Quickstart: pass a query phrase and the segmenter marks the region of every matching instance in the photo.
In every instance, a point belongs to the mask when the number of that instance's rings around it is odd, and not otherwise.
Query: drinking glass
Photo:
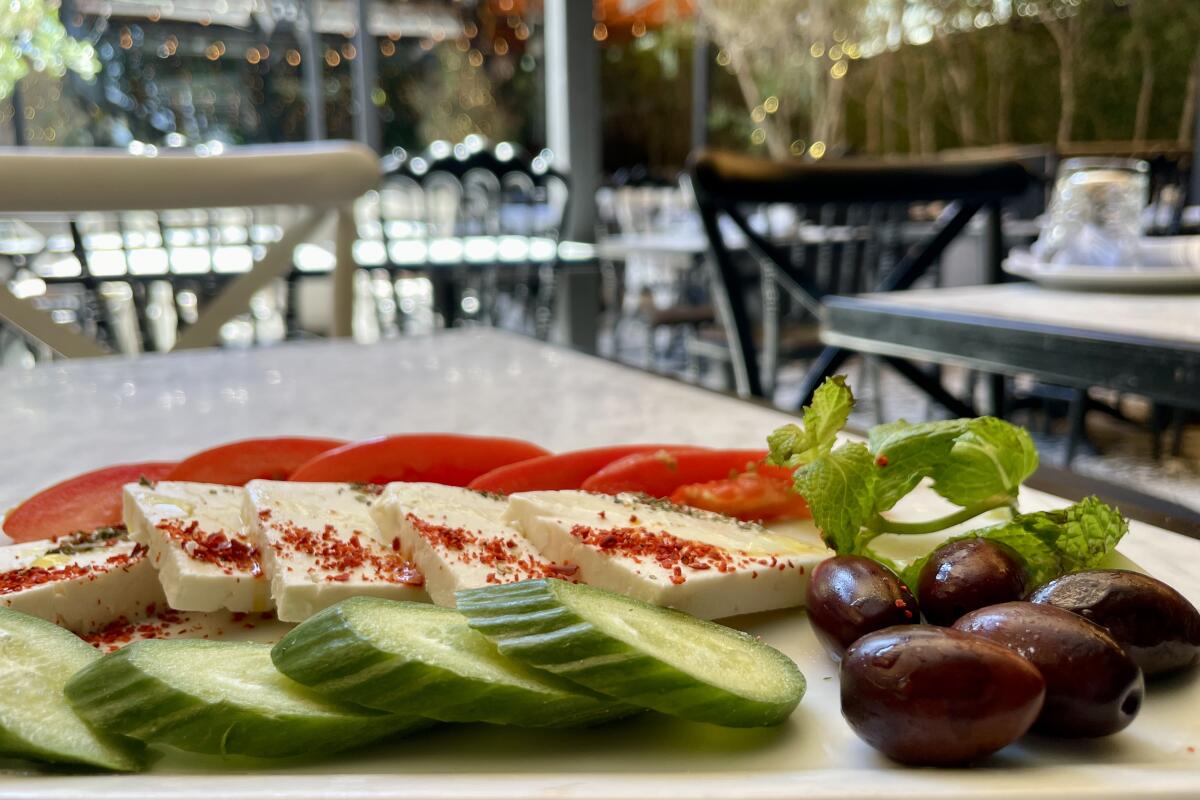
[[[1050,205],[1047,224],[1034,248],[1034,255],[1044,262],[1056,264],[1117,267],[1135,265],[1143,211],[1147,203],[1149,190],[1148,162],[1134,159],[1072,158],[1060,164]]]

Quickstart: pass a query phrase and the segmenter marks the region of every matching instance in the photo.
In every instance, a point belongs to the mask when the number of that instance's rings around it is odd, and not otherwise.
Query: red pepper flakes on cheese
[[[324,579],[329,582],[346,582],[361,568],[361,579],[368,582],[374,581],[403,584],[418,587],[424,585],[424,576],[414,564],[396,553],[388,550],[370,540],[365,545],[357,532],[343,539],[332,525],[327,525],[320,533],[288,523],[273,526],[281,533],[281,541],[271,545],[281,555],[287,547],[316,560],[318,568],[325,573]]]
[[[232,575],[235,571],[250,573],[254,578],[262,575],[259,550],[239,536],[228,536],[222,531],[210,533],[200,530],[198,521],[193,520],[184,526],[179,520],[169,519],[158,523],[156,528],[181,544],[184,551],[191,559],[218,566],[227,574]]]
[[[60,581],[93,576],[105,573],[116,567],[125,567],[133,564],[146,555],[145,545],[137,544],[130,553],[116,554],[107,558],[103,563],[83,564],[68,564],[52,567],[23,567],[0,573],[0,596],[25,590],[37,586]]]
[[[652,561],[670,573],[669,579],[675,586],[687,581],[682,568],[698,571],[714,569],[723,574],[743,568],[759,566],[783,570],[796,567],[791,561],[781,561],[775,556],[758,558],[747,554],[728,550],[702,542],[682,539],[664,531],[655,532],[639,527],[598,529],[576,524],[570,531],[571,535],[583,543],[594,547],[607,554],[626,557],[638,563]]]
[[[575,581],[578,567],[571,564],[559,564],[545,561],[519,549],[517,540],[510,536],[485,536],[482,532],[440,525],[427,521],[409,512],[405,517],[422,537],[432,545],[454,555],[460,563],[485,565],[494,569],[485,576],[486,582],[496,584],[530,579],[553,578]]]

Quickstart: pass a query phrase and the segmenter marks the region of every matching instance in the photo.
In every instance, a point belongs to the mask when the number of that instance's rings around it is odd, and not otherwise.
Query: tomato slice
[[[766,450],[697,450],[672,453],[659,450],[654,452],[631,455],[614,462],[602,468],[583,482],[581,489],[603,493],[638,492],[660,498],[667,498],[679,487],[683,485],[723,479],[762,461],[766,456]]]
[[[758,465],[753,469],[725,479],[679,486],[671,495],[671,502],[715,512],[747,521],[764,522],[787,519],[806,519],[811,517],[811,512],[804,498],[793,490],[793,478],[790,470],[766,465]]]
[[[256,479],[286,480],[299,467],[324,452],[347,444],[344,440],[302,437],[277,437],[240,440],[201,451],[178,463],[165,478],[169,480],[189,481],[239,486]]]
[[[145,462],[112,466],[82,474],[59,483],[36,494],[15,508],[3,521],[4,532],[15,541],[20,542],[43,539],[120,524],[122,520],[122,486],[143,478],[152,481],[163,479],[174,466],[176,462]]]
[[[447,434],[413,434],[390,436],[348,444],[320,454],[296,470],[290,480],[312,482],[325,481],[344,482],[383,483],[395,481],[439,483],[454,486],[464,486],[481,475],[502,466],[529,459],[549,455],[549,451],[531,443],[514,439]]]
[[[675,452],[703,449],[691,446],[644,444],[631,444],[578,450],[535,458],[497,468],[473,480],[467,488],[505,494],[526,491],[579,489],[587,478],[614,461],[635,454],[660,451]]]

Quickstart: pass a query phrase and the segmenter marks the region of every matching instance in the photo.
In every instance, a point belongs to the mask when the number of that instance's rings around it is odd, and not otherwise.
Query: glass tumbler
[[[1059,168],[1048,214],[1048,221],[1034,247],[1034,253],[1041,261],[1054,264],[1117,267],[1135,265],[1143,211],[1148,201],[1149,187],[1149,168],[1147,162],[1135,159],[1074,158],[1063,161]]]

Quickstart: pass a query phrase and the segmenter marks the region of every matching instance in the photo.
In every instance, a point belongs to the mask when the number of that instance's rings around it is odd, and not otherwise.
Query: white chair
[[[93,149],[0,149],[0,171],[8,191],[0,194],[0,214],[84,214],[84,235],[123,235],[107,224],[115,212],[178,210],[163,225],[168,234],[178,233],[178,242],[162,242],[146,224],[123,225],[125,238],[133,234],[148,252],[164,246],[169,260],[178,252],[175,247],[200,246],[214,256],[221,247],[244,248],[244,243],[208,241],[211,217],[228,218],[232,209],[287,206],[304,209],[264,245],[249,270],[237,276],[203,308],[174,342],[175,350],[215,345],[225,322],[250,310],[255,294],[292,270],[294,249],[328,218],[336,217],[332,333],[342,338],[352,334],[355,264],[352,251],[355,239],[354,200],[379,185],[379,165],[373,151],[348,141],[226,148],[219,154],[161,150],[152,155]],[[0,320],[63,357],[108,355],[106,346],[56,321],[0,284]],[[205,232],[205,241],[183,242],[195,231]],[[137,215],[123,214],[122,219],[137,222]],[[131,243],[123,240],[121,259]]]

